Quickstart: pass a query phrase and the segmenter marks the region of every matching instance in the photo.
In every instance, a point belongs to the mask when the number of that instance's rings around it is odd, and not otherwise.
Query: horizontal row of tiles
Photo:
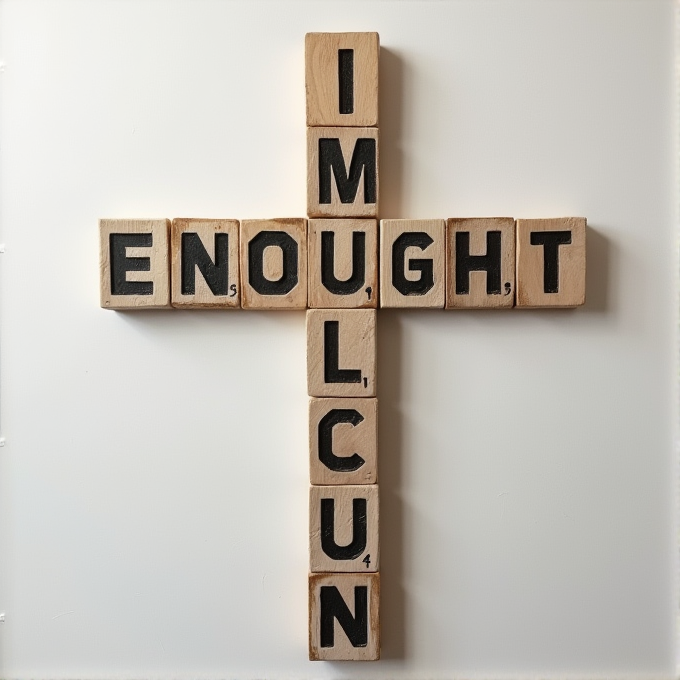
[[[101,306],[108,309],[177,308],[235,308],[272,310],[316,308],[422,308],[571,308],[585,303],[586,269],[586,218],[568,217],[547,219],[462,218],[415,220],[381,220],[365,219],[320,219],[290,218],[252,220],[184,218],[173,219],[100,219],[100,272]]]

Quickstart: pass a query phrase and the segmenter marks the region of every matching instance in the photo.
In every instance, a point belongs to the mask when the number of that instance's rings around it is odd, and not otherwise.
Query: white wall
[[[0,676],[4,678],[424,678],[597,675],[675,676],[675,541],[677,290],[673,2],[325,2],[97,1],[37,2],[13,0],[0,5],[0,242],[0,423],[6,442],[0,454]],[[98,307],[97,218],[304,216],[305,207],[304,33],[311,31],[378,30],[381,36],[381,196],[383,217],[540,216],[584,215],[589,219],[588,304],[578,311],[488,312],[379,312],[379,358],[383,660],[372,665],[307,662],[307,498],[304,313],[110,312]]]

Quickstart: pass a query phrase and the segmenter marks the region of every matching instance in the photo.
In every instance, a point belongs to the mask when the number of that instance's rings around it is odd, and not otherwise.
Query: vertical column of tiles
[[[367,576],[379,570],[379,493],[377,481],[376,319],[377,310],[339,309],[320,309],[307,311],[307,357],[310,439],[310,479],[309,524],[310,580],[309,623],[310,659],[366,660],[379,658],[378,581]],[[346,589],[354,584],[354,596],[348,600]],[[336,631],[329,635],[328,627]]]
[[[306,35],[306,54],[308,213],[308,217],[376,217],[378,210],[379,174],[378,115],[378,81],[379,39],[377,33],[312,33]]]
[[[377,223],[379,180],[378,115],[378,69],[379,41],[377,33],[307,34],[306,57],[308,202],[308,270],[307,355],[310,443],[310,503],[309,658],[313,660],[374,660],[380,657],[379,605],[379,497],[377,479],[376,317],[378,301],[378,236]]]

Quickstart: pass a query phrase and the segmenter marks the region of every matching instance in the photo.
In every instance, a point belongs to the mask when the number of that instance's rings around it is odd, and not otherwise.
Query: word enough
[[[293,218],[268,220],[179,219],[169,220],[101,220],[101,307],[116,309],[159,308],[289,309],[322,308],[438,308],[577,307],[585,302],[585,218],[528,219],[496,218],[451,218],[447,220],[382,220],[366,219],[314,219]]]
[[[310,479],[309,503],[308,648],[310,660],[377,660],[380,656],[380,571],[376,356],[377,308],[574,308],[585,303],[586,273],[586,218],[522,219],[505,218],[389,219],[378,222],[379,182],[378,85],[379,38],[377,33],[311,33],[306,36],[305,62],[307,118],[307,218],[259,220],[209,219],[100,219],[100,287],[102,308],[125,310],[153,308],[307,309],[307,366]]]

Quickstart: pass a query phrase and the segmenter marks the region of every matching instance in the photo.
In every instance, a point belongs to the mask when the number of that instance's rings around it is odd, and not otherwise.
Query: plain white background
[[[671,1],[625,2],[338,2],[92,1],[36,2],[11,0],[0,4],[0,242],[0,416],[5,445],[0,451],[0,677],[6,678],[403,678],[623,676],[675,677],[675,549],[677,288],[674,42],[674,6]],[[383,660],[374,664],[309,663],[307,658],[307,465],[304,313],[112,312],[98,308],[98,217],[235,217],[304,216],[305,204],[304,33],[374,29],[381,34],[381,217],[584,216],[589,219],[587,306],[575,311],[379,312],[379,362]]]

